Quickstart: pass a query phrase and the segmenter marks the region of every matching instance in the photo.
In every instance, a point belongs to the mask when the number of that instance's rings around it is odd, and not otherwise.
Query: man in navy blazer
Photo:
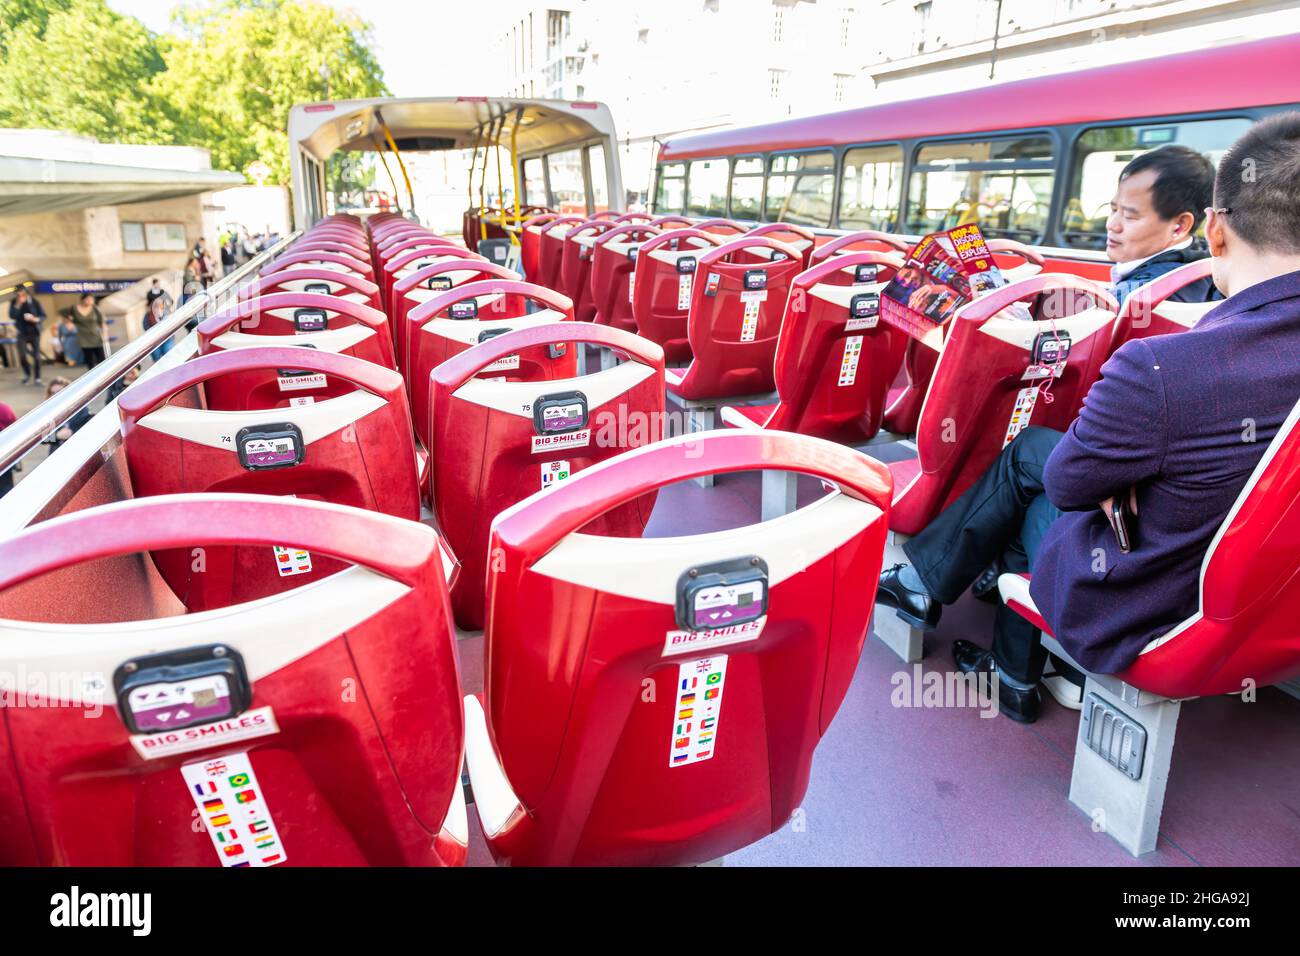
[[[1000,555],[1009,570],[1032,570],[1031,595],[1059,642],[1079,664],[1097,673],[1117,672],[1132,663],[1147,644],[1196,612],[1200,569],[1210,543],[1288,414],[1300,398],[1300,161],[1300,113],[1283,113],[1262,121],[1235,143],[1220,162],[1206,225],[1215,285],[1227,297],[1188,332],[1129,341],[1105,364],[1078,417],[1065,434],[1033,427],[1023,431],[982,478],[903,548],[913,565],[899,565],[882,574],[878,599],[918,626],[935,625],[941,603],[951,603]],[[1037,718],[1039,699],[1036,686],[1047,660],[1036,630],[1000,605],[992,651],[958,640],[953,653],[959,670],[997,673],[1001,712],[1026,723]],[[1116,500],[1130,502],[1131,551],[1123,553],[1107,515]]]

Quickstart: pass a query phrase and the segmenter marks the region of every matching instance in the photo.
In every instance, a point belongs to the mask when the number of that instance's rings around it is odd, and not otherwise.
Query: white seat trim
[[[576,390],[586,395],[589,410],[597,409],[624,394],[654,374],[653,367],[631,360],[587,375],[549,381],[521,382],[497,381],[486,378],[471,378],[453,393],[460,400],[529,420],[533,418],[532,403],[538,396]]]
[[[345,428],[387,404],[383,398],[358,388],[349,393],[309,404],[261,410],[221,411],[167,404],[139,418],[138,424],[153,431],[237,455],[235,437],[241,428],[289,422],[301,429],[304,445],[309,445]]]
[[[1153,313],[1165,319],[1186,329],[1193,329],[1205,315],[1213,308],[1218,305],[1219,301],[1213,301],[1201,303],[1193,302],[1164,301],[1154,307]]]
[[[213,344],[224,350],[248,348],[313,347],[320,351],[340,353],[374,336],[375,330],[358,322],[350,325],[313,332],[305,332],[292,335],[272,336],[248,333],[232,330],[213,338]]]
[[[887,283],[883,282],[847,286],[820,282],[809,287],[808,292],[815,297],[831,304],[849,308],[854,297],[860,294],[869,293],[879,294]]]
[[[740,428],[762,431],[764,426],[745,415],[733,406],[722,406],[718,411],[723,422]]]
[[[848,496],[837,490],[802,508],[772,520],[729,530],[695,535],[659,538],[623,538],[570,533],[532,567],[539,574],[610,594],[669,606],[675,604],[679,577],[688,566],[755,554],[767,561],[769,586],[776,586],[826,556],[881,517],[881,511],[872,504]]]
[[[75,703],[110,701],[113,671],[130,658],[216,643],[228,645],[242,654],[249,679],[255,682],[312,652],[376,614],[409,592],[410,587],[356,564],[340,572],[286,592],[225,608],[142,621],[86,624],[58,624],[0,619],[0,674],[64,674],[85,677],[84,688],[50,688],[58,699]],[[268,564],[273,561],[271,549],[266,547]]]
[[[521,806],[492,746],[482,705],[474,695],[467,695],[464,699],[465,733],[465,761],[474,795],[475,808],[485,835],[490,839],[496,836]]]
[[[431,319],[421,327],[421,332],[428,332],[449,340],[472,346],[479,344],[478,337],[481,332],[493,328],[507,328],[511,331],[559,322],[564,319],[564,314],[558,311],[549,309],[521,316],[504,316],[498,320],[486,318],[481,311],[477,319],[463,320],[442,317]]]
[[[992,316],[978,327],[979,332],[1026,351],[1031,351],[1037,334],[1053,330],[1068,333],[1073,344],[1083,341],[1102,329],[1112,324],[1116,318],[1116,314],[1100,307],[1094,307],[1067,317],[1054,320],[1043,319],[1031,321],[1010,317],[1003,317],[1002,313]],[[954,321],[960,320],[960,313]]]

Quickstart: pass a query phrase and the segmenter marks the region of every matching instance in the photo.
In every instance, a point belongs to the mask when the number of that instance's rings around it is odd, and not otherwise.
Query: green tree
[[[286,130],[289,109],[294,103],[386,95],[382,72],[372,53],[370,27],[351,12],[341,12],[314,0],[221,0],[204,7],[180,9],[175,16],[176,34],[159,38],[167,69],[153,78],[152,93],[169,104],[175,116],[172,140],[209,147],[215,166],[242,171],[259,158],[272,169],[271,182],[288,182],[289,170]]]
[[[0,20],[4,38],[0,58],[0,126],[64,129],[96,137],[104,141],[133,142],[165,142],[167,122],[164,107],[150,93],[151,80],[165,69],[153,36],[138,20],[116,14],[101,0],[67,0],[51,2],[36,0],[0,0]]]

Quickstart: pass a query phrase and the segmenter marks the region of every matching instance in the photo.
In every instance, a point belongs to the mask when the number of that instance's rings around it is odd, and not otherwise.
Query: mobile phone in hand
[[[1121,553],[1130,553],[1135,544],[1133,533],[1136,525],[1130,505],[1131,493],[1125,492],[1115,496],[1111,503],[1107,518],[1117,538]]]

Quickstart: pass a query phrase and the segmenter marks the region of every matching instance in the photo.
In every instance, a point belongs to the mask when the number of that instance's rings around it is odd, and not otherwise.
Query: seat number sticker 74
[[[680,767],[710,759],[715,752],[727,659],[726,654],[688,661],[679,664],[677,692],[673,720],[669,767]]]

